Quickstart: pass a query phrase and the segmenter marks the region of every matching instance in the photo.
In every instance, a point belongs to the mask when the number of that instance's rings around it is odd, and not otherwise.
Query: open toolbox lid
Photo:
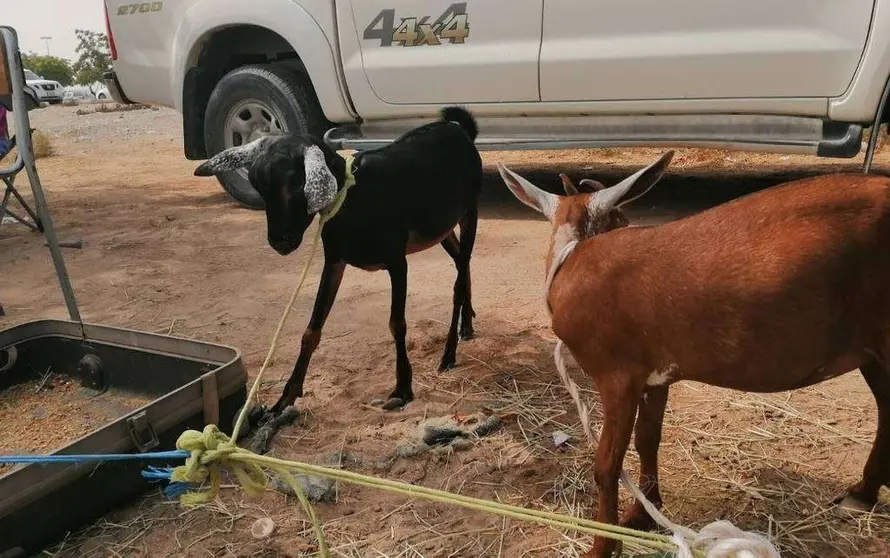
[[[150,395],[146,403],[52,452],[56,454],[101,454],[172,450],[179,435],[186,429],[202,429],[205,424],[213,423],[228,432],[247,395],[247,373],[238,350],[227,346],[119,328],[88,324],[70,321],[44,320],[23,324],[0,332],[0,352],[14,347],[15,361],[0,376],[2,386],[52,365],[59,375],[73,376],[82,357],[87,354],[96,355],[101,361],[110,384],[131,386],[136,390]],[[63,537],[72,530],[94,521],[118,505],[126,503],[153,487],[140,474],[149,463],[139,461],[77,464],[63,463],[18,466],[0,477],[0,553],[17,548],[33,553]],[[168,464],[153,462],[156,467]]]

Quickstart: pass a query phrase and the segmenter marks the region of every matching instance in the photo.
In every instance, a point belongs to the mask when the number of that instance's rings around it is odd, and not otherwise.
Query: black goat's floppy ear
[[[195,176],[212,176],[227,171],[234,170],[248,166],[263,152],[280,137],[276,136],[263,136],[253,141],[243,145],[226,149],[214,156],[199,166],[194,172]]]
[[[304,150],[305,180],[304,191],[307,202],[307,208],[310,215],[317,213],[329,205],[335,200],[337,193],[337,181],[327,165],[324,154],[318,146],[312,145]]]

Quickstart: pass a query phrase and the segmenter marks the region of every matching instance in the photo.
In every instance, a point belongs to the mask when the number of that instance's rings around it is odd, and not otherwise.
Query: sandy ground
[[[394,382],[394,352],[388,330],[389,282],[386,274],[349,269],[310,369],[300,424],[282,430],[272,451],[275,456],[324,463],[335,453],[347,469],[521,505],[590,516],[596,495],[590,450],[583,443],[575,409],[559,384],[551,358],[554,341],[541,299],[548,225],[506,194],[491,164],[501,159],[552,189],[559,185],[556,171],[599,178],[609,183],[652,160],[659,150],[485,154],[489,176],[473,262],[473,289],[477,338],[458,347],[458,368],[442,375],[436,371],[446,333],[455,270],[444,250],[432,249],[409,258],[408,347],[414,368],[416,400],[403,411],[385,414],[365,404],[388,393]],[[54,107],[32,112],[33,125],[53,138],[57,155],[39,161],[39,169],[61,238],[84,240],[83,250],[66,250],[68,267],[85,320],[238,346],[251,373],[256,373],[307,250],[283,259],[266,245],[264,214],[236,207],[213,180],[192,177],[195,163],[183,159],[178,115],[166,110],[77,115],[74,108]],[[859,476],[875,432],[877,414],[871,394],[859,374],[850,374],[806,390],[768,395],[743,394],[691,384],[672,388],[660,458],[665,511],[673,520],[698,528],[720,517],[773,536],[787,556],[880,556],[890,551],[890,503],[886,491],[874,514],[846,520],[835,518],[825,506]],[[227,485],[215,503],[188,511],[154,492],[46,551],[56,556],[304,556],[315,550],[314,538],[296,500],[272,491],[254,499]],[[577,556],[590,540],[538,526],[340,484],[334,502],[315,505],[337,556]],[[634,210],[638,222],[670,218],[794,175],[853,167],[857,161],[821,161],[812,158],[682,150],[663,184]],[[39,318],[67,317],[43,238],[20,227],[0,226],[0,297],[7,312],[0,328]],[[449,448],[391,461],[395,448],[414,437],[424,418],[476,413],[485,405],[507,415],[505,428],[458,452]],[[294,360],[316,289],[320,261],[315,262],[261,396],[269,403],[277,397]],[[251,523],[266,516],[278,526],[270,538],[258,541],[249,536]],[[558,430],[573,436],[567,447],[556,450],[550,438]],[[573,368],[575,377],[593,399],[592,385]],[[635,471],[637,457],[631,449],[625,465]],[[883,170],[890,161],[886,151],[878,157]]]

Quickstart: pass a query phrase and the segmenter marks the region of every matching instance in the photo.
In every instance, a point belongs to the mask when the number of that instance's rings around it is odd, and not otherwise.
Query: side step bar
[[[817,155],[822,157],[853,158],[860,152],[863,128],[860,124],[834,122],[813,118],[760,115],[645,115],[610,117],[571,117],[477,118],[481,132],[475,144],[482,151],[536,150],[623,147],[691,147]],[[402,120],[374,122],[362,126],[346,125],[331,129],[325,135],[326,144],[337,150],[369,150],[387,145],[402,134],[432,119]]]

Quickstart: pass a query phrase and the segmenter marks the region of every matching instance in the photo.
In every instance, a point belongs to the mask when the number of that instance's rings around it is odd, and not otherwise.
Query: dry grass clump
[[[35,158],[39,159],[53,156],[55,153],[55,148],[52,139],[46,134],[38,130],[33,133],[32,138],[33,149]]]

